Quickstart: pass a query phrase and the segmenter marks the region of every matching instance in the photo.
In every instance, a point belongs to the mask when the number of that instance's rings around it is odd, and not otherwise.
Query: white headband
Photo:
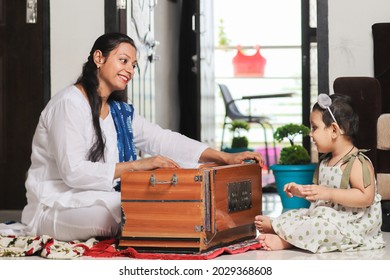
[[[317,101],[319,106],[323,109],[327,109],[329,112],[332,118],[336,124],[338,124],[337,121],[334,116],[331,110],[330,111],[330,107],[332,103],[332,101],[329,95],[322,93],[318,95],[318,99]]]
[[[317,102],[319,106],[323,109],[327,109],[329,112],[334,122],[340,127],[338,123],[330,108],[332,101],[329,95],[324,93],[322,93],[318,95],[318,99]],[[343,130],[340,128],[340,133],[343,134],[344,134]]]

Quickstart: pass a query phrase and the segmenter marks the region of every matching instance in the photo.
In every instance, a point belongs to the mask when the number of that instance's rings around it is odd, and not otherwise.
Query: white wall
[[[156,110],[156,122],[161,126],[176,131],[179,129],[179,109],[178,88],[178,75],[179,63],[178,59],[179,49],[179,44],[181,5],[181,1],[159,1],[155,11],[155,23],[154,38],[161,43],[156,49],[156,54],[160,56],[159,60],[155,62],[155,72],[156,90],[155,94]]]
[[[75,81],[81,73],[83,63],[87,60],[90,50],[96,38],[104,33],[104,0],[50,0],[50,18],[51,78],[51,91],[52,95],[56,94],[61,89],[75,82]]]
[[[329,15],[328,19],[329,31],[329,90],[333,93],[333,83],[336,78],[340,76],[374,76],[373,53],[373,41],[371,28],[374,23],[383,22],[390,22],[390,0],[328,0],[328,8]]]
[[[75,81],[81,73],[82,67],[96,38],[104,33],[104,0],[50,0],[51,26],[51,91],[52,95]],[[178,73],[178,54],[181,2],[159,1],[155,11],[155,39],[161,43],[157,48],[157,54],[161,59],[155,62],[156,96],[156,121],[161,127],[177,130],[179,125],[178,120],[179,111],[178,104],[178,87],[177,83]]]

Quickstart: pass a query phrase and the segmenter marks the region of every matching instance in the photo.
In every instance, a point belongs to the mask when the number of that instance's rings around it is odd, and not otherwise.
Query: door
[[[179,102],[181,110],[180,115],[180,132],[189,137],[211,145],[214,143],[214,122],[215,117],[214,110],[215,106],[214,101],[214,94],[216,88],[214,74],[214,41],[213,18],[213,1],[199,0],[183,1],[182,6],[182,12],[179,54],[180,61],[179,66]]]
[[[197,13],[199,22],[197,36],[197,43],[199,47],[197,56],[199,59],[199,65],[200,69],[197,69],[197,73],[200,93],[200,124],[201,122],[200,131],[200,140],[209,145],[215,145],[215,89],[216,91],[214,60],[214,8],[213,1],[207,0],[200,0],[198,6],[199,12]]]
[[[151,122],[155,122],[155,107],[154,103],[155,99],[154,94],[155,89],[154,72],[154,62],[156,58],[155,51],[157,43],[154,39],[154,9],[157,4],[157,0],[116,0],[118,1],[105,0],[105,32],[120,32],[128,34],[134,41],[137,47],[137,68],[134,70],[137,72],[128,87],[128,102],[133,104],[138,114],[142,115]]]
[[[0,209],[22,209],[26,203],[25,190],[26,173],[30,165],[31,147],[32,138],[41,112],[50,95],[49,68],[49,28],[48,24],[49,0],[0,0],[0,181]]]
[[[137,58],[138,64],[136,69],[137,73],[131,83],[129,90],[129,102],[133,104],[138,114],[142,115],[151,122],[155,122],[155,98],[154,61],[156,59],[155,50],[157,43],[154,39],[154,9],[158,2],[154,0],[129,0],[127,4],[127,34],[135,41],[137,48]]]

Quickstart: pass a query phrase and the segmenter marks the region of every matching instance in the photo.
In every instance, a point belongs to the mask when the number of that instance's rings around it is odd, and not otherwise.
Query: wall
[[[155,94],[156,114],[156,122],[163,127],[176,131],[179,129],[179,120],[178,81],[178,73],[179,63],[178,59],[179,51],[179,41],[181,13],[181,1],[159,1],[155,9],[155,30],[154,34],[155,38],[160,44],[156,49],[156,53],[159,57],[159,60],[155,61],[155,72],[156,90]]]
[[[53,95],[63,88],[75,82],[81,72],[82,65],[86,60],[93,44],[97,37],[104,33],[104,0],[50,0],[51,26],[51,91]],[[178,70],[178,53],[181,1],[159,1],[155,11],[155,39],[161,43],[155,51],[161,58],[155,62],[156,96],[156,122],[163,127],[174,130],[178,130],[178,117],[179,113],[178,102],[178,88],[177,84]]]
[[[374,76],[373,55],[373,44],[371,27],[374,23],[383,22],[390,22],[390,1],[386,0],[342,0],[329,0],[328,5],[329,15],[328,19],[329,33],[329,90],[333,93],[333,83],[335,79],[340,76]]]
[[[51,94],[53,95],[63,88],[75,82],[81,72],[83,63],[86,61],[92,46],[97,37],[104,33],[104,0],[50,0],[50,34],[51,38],[50,42],[51,46]]]
[[[329,0],[329,24],[329,87],[332,92],[334,79],[340,76],[373,76],[373,48],[371,26],[376,22],[390,22],[390,1],[386,0]],[[51,90],[53,95],[64,87],[74,82],[80,73],[83,64],[95,39],[104,32],[104,0],[50,0],[51,25]],[[156,117],[157,123],[164,127],[176,130],[178,126],[177,96],[178,92],[177,86],[178,64],[177,60],[180,20],[181,1],[159,1],[155,11],[155,39],[161,43],[157,48],[157,54],[160,55],[160,60],[156,62],[156,111]]]

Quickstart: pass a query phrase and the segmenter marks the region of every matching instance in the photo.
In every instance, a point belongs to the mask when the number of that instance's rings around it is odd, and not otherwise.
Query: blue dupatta
[[[125,102],[111,101],[109,103],[110,107],[110,111],[116,128],[117,134],[117,142],[119,153],[119,162],[132,161],[137,159],[136,150],[134,143],[132,127],[132,123],[134,112],[133,106]],[[120,191],[120,182],[114,187],[116,191]]]

